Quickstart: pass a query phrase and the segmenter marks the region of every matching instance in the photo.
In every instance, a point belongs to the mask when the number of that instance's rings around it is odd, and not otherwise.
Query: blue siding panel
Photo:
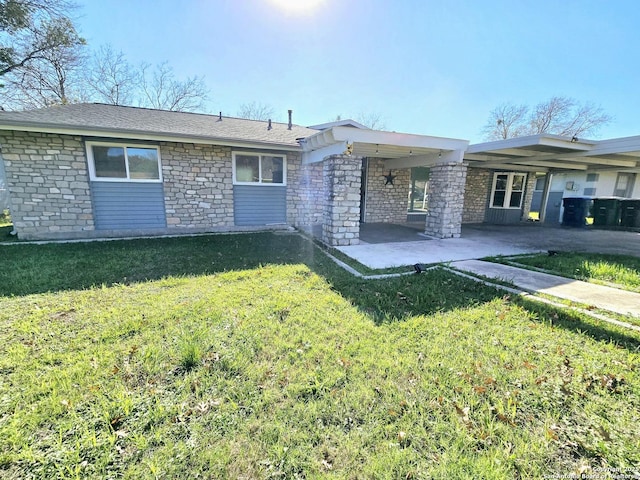
[[[263,225],[281,223],[286,223],[286,186],[234,185],[234,210],[235,224],[239,226],[258,225]]]
[[[166,227],[163,185],[159,183],[110,182],[92,182],[91,186],[94,210],[95,228],[99,230],[122,230],[160,228]]]

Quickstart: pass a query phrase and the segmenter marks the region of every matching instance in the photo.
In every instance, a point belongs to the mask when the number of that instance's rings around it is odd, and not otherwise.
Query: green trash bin
[[[586,197],[571,197],[563,199],[563,207],[564,209],[562,221],[562,226],[583,227],[587,225],[587,217],[588,217],[593,204],[593,199]]]
[[[593,224],[597,226],[618,226],[620,222],[620,198],[596,198],[593,202]]]
[[[621,226],[629,227],[634,228],[640,228],[640,199],[625,199],[620,202],[621,218]]]

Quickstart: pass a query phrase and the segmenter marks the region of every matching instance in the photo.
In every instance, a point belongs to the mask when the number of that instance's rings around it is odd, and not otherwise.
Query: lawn
[[[640,335],[595,320],[519,299],[441,270],[378,281],[357,280],[333,264],[317,247],[298,235],[255,234],[38,246],[16,245],[1,247],[4,269],[0,274],[0,372],[0,478],[346,478],[461,478],[529,478],[576,473],[639,473],[640,455]]]
[[[640,293],[640,258],[620,255],[565,252],[561,252],[552,256],[545,254],[527,256],[513,257],[508,260],[524,266],[539,268],[558,275],[585,281],[604,284],[615,284],[621,288]]]

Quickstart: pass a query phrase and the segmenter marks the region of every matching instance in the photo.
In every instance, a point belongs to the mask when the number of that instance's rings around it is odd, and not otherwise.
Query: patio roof
[[[640,172],[640,136],[628,137],[597,141],[546,134],[537,135],[470,145],[463,156],[471,167],[526,170],[542,172],[549,171],[586,170],[607,170]]]
[[[469,142],[465,140],[401,133],[367,129],[338,125],[326,129],[308,137],[299,139],[303,152],[303,163],[314,163],[319,162],[329,155],[348,154],[365,157],[386,159],[387,168],[407,168],[413,166],[427,166],[446,161],[462,161],[462,155]]]

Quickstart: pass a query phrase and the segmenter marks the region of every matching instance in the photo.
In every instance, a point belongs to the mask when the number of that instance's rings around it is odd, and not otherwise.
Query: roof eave
[[[12,130],[32,132],[100,137],[109,137],[134,140],[161,141],[207,144],[237,147],[246,147],[250,146],[273,150],[301,151],[301,147],[299,144],[272,142],[261,140],[249,140],[225,137],[219,137],[196,135],[183,135],[164,132],[149,132],[137,130],[110,128],[98,128],[75,126],[62,127],[57,124],[26,122],[14,122],[7,124],[0,124],[0,130]]]

